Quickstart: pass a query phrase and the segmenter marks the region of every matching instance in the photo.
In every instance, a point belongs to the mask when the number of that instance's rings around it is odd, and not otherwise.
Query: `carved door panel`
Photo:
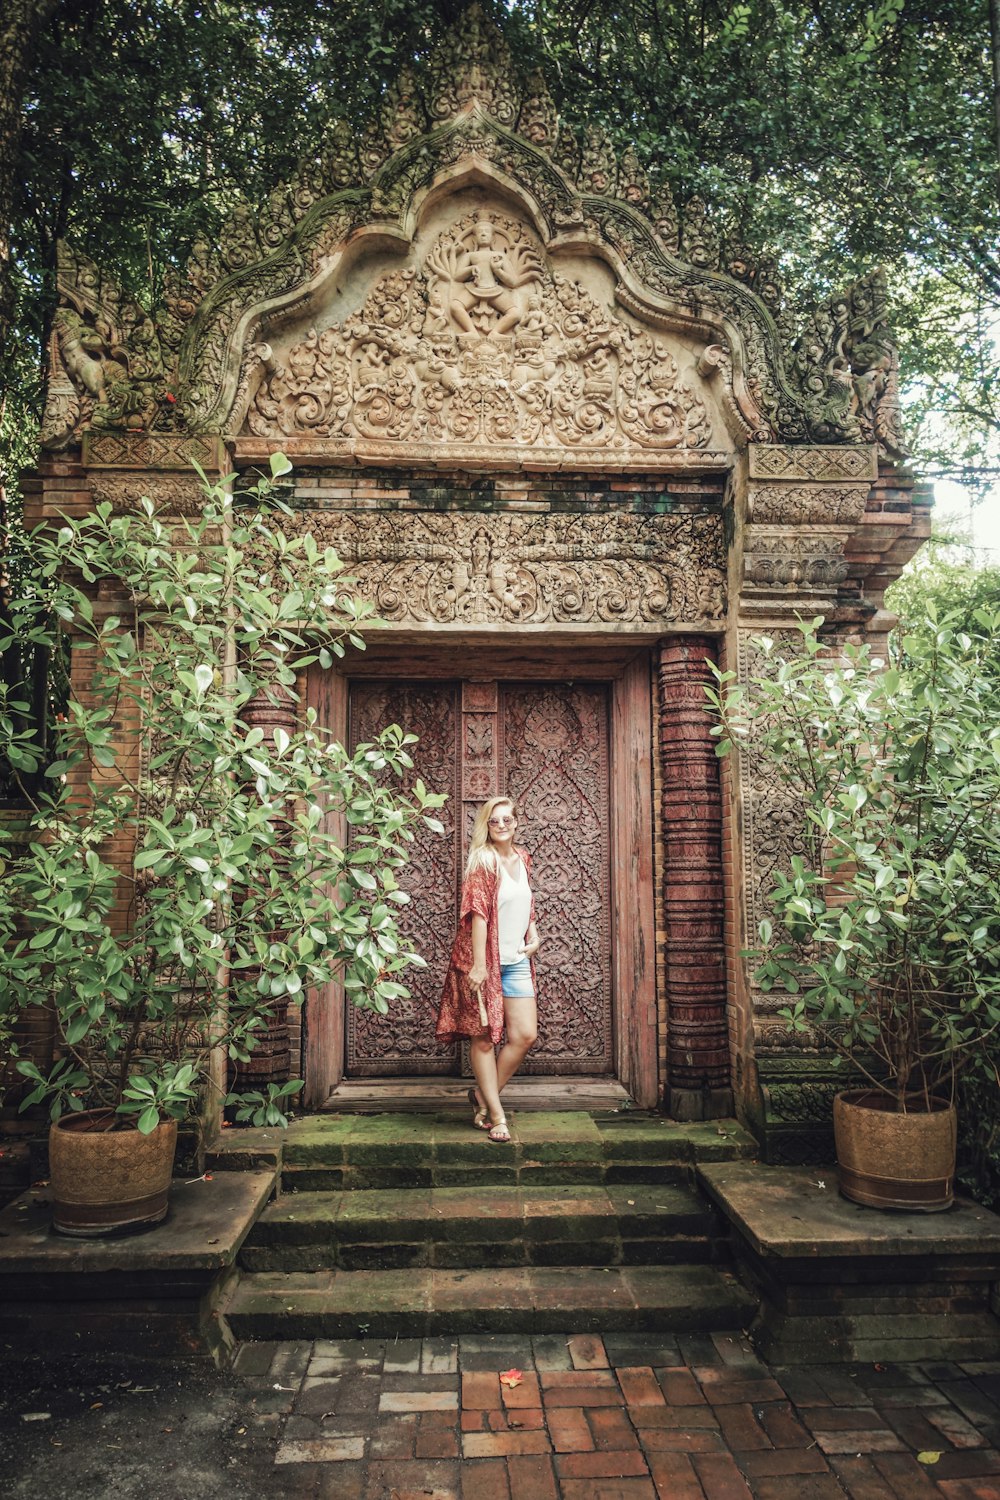
[[[520,832],[533,860],[533,885],[543,946],[536,961],[539,993],[539,1038],[523,1069],[535,1073],[610,1073],[613,1069],[613,1034],[611,988],[611,918],[608,786],[608,694],[602,685],[505,684],[502,696],[502,775],[499,783],[517,799],[522,813]]]
[[[412,774],[450,797],[441,815],[445,836],[421,832],[401,882],[415,899],[401,911],[401,929],[427,961],[427,969],[407,971],[406,981],[413,994],[384,1018],[347,1006],[347,1074],[367,1076],[464,1072],[458,1048],[441,1047],[434,1038],[436,1007],[454,935],[467,840],[478,804],[499,789],[510,791],[522,808],[521,834],[533,860],[533,882],[544,945],[538,960],[539,1040],[524,1069],[533,1073],[596,1074],[612,1072],[611,923],[608,784],[608,694],[603,685],[516,684],[476,681],[461,684],[362,682],[351,687],[351,743],[370,738],[392,721],[419,735]]]
[[[400,884],[414,899],[399,911],[398,922],[403,938],[426,958],[426,969],[411,968],[402,976],[411,993],[410,999],[394,1002],[387,1018],[347,1005],[346,1070],[350,1076],[380,1076],[455,1072],[459,1049],[439,1044],[434,1035],[437,1003],[455,932],[460,846],[455,825],[460,807],[456,747],[459,719],[458,687],[454,684],[373,682],[353,684],[351,692],[350,725],[351,745],[370,739],[393,722],[420,736],[409,781],[421,777],[430,788],[448,793],[448,801],[437,815],[446,827],[444,837],[421,827],[411,848],[410,862],[400,875]]]

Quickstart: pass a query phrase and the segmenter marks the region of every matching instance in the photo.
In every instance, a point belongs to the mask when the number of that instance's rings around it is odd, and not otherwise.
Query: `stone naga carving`
[[[664,342],[601,306],[581,285],[552,274],[533,235],[523,224],[499,214],[480,212],[461,219],[436,239],[421,266],[387,274],[375,285],[359,313],[321,332],[313,330],[278,363],[269,349],[259,350],[266,371],[247,418],[250,431],[263,438],[302,435],[412,442],[479,442],[609,449],[699,449],[710,442],[709,416],[695,389],[697,378],[684,379]]]
[[[57,280],[63,300],[54,317],[50,347],[51,373],[42,428],[42,442],[52,448],[64,447],[81,427],[139,429],[150,425],[160,406],[167,406],[163,356],[154,320],[90,260],[61,243],[58,255]]]

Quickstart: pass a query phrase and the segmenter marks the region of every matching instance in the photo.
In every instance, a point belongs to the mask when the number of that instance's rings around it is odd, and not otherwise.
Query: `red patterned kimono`
[[[439,1007],[436,1036],[443,1041],[480,1036],[484,1029],[479,1006],[480,999],[485,1007],[490,1035],[494,1045],[499,1045],[504,1023],[504,1013],[498,943],[498,909],[499,873],[484,866],[467,877],[463,887],[459,926]],[[472,964],[472,916],[481,915],[487,922],[486,949],[486,979],[478,994],[469,987],[468,974]],[[516,849],[524,863],[530,884],[531,860],[524,849]],[[533,987],[537,996],[534,958],[530,960]],[[534,900],[532,896],[530,922],[535,920]]]

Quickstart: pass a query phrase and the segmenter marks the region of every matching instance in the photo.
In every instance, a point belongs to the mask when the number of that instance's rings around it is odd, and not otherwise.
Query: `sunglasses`
[[[506,816],[504,817],[493,817],[488,820],[488,826],[493,827],[503,827],[517,823],[516,818],[512,816]]]

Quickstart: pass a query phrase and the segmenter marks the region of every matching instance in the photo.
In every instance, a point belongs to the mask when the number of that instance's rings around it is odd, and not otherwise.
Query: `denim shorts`
[[[529,959],[525,957],[500,968],[502,995],[509,998],[534,998],[534,990]]]

